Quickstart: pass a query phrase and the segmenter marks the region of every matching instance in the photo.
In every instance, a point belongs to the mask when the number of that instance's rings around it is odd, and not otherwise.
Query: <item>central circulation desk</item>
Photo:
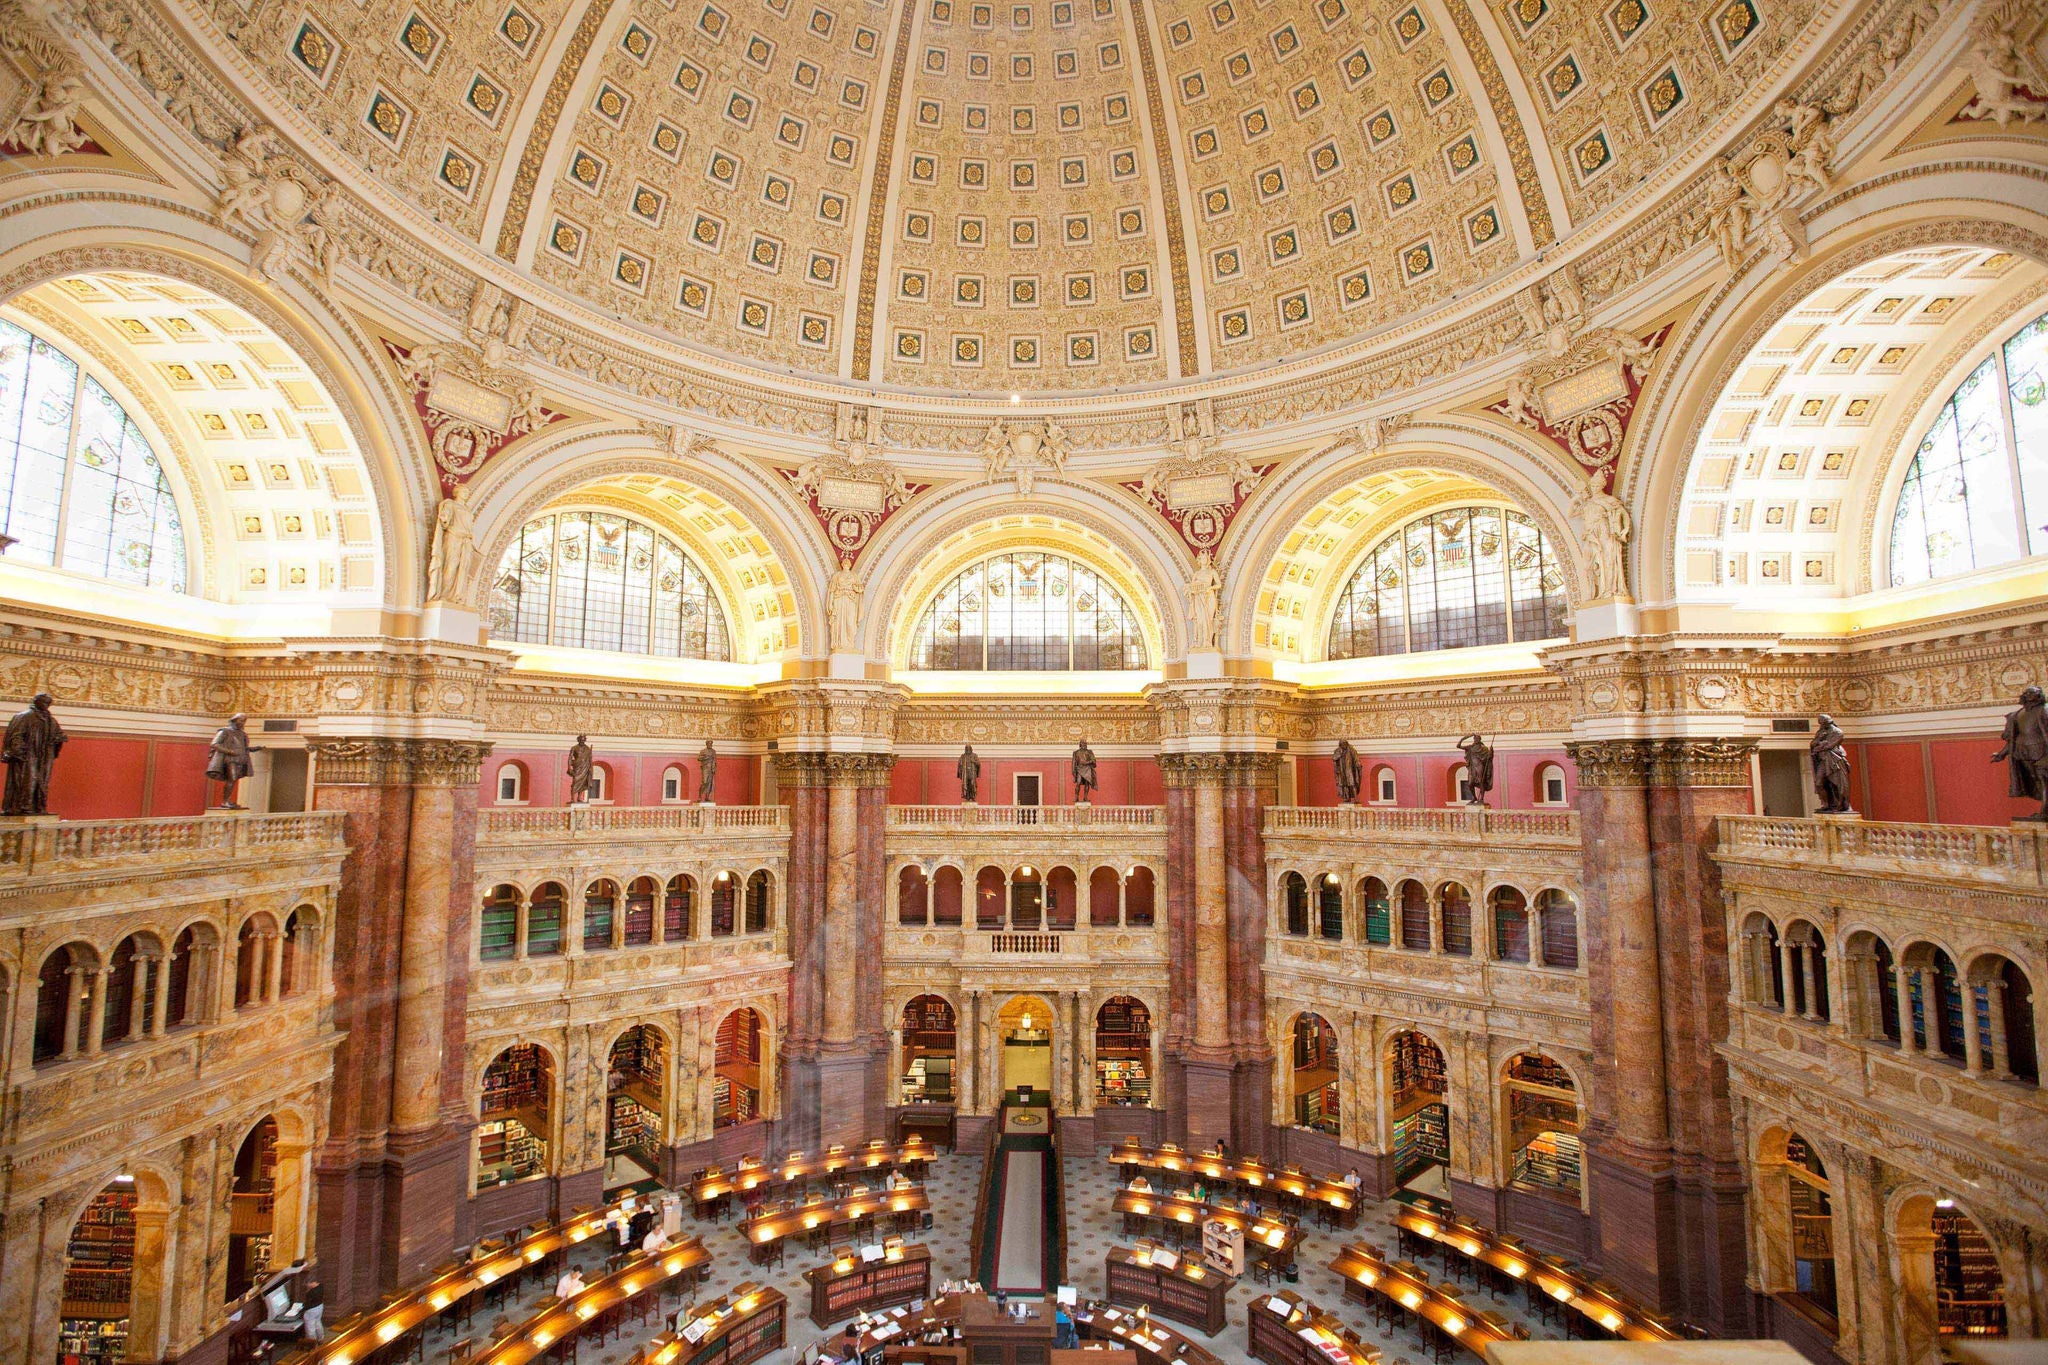
[[[1153,1263],[1150,1259],[1129,1248],[1114,1247],[1106,1255],[1105,1272],[1107,1298],[1114,1304],[1145,1307],[1152,1313],[1182,1322],[1211,1337],[1224,1328],[1227,1318],[1227,1294],[1236,1282],[1234,1277],[1183,1256],[1171,1268]]]
[[[821,1328],[864,1312],[887,1308],[930,1297],[931,1257],[926,1246],[893,1246],[879,1258],[863,1262],[856,1253],[842,1255],[829,1264],[803,1272],[811,1291],[809,1317]]]
[[[892,1309],[854,1342],[863,1365],[949,1365],[962,1358],[971,1365],[1050,1365],[1054,1336],[1053,1306],[1043,1302],[1025,1303],[1026,1317],[1017,1321],[1000,1314],[986,1295],[951,1295],[929,1302],[921,1313]],[[1127,1310],[1081,1305],[1070,1311],[1080,1338],[1135,1351],[1140,1365],[1222,1365],[1220,1359],[1193,1339],[1155,1322],[1144,1322]],[[944,1335],[943,1343],[925,1343],[927,1334]]]
[[[1337,1318],[1297,1295],[1279,1294],[1257,1297],[1247,1306],[1248,1354],[1267,1365],[1379,1365],[1382,1353],[1345,1328]]]

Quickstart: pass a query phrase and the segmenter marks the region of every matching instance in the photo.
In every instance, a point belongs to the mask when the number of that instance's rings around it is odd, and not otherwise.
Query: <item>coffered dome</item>
[[[1680,6],[1661,0],[1395,0],[599,0],[375,0],[252,24],[240,38],[345,154],[500,262],[657,336],[763,371],[936,391],[1102,392],[1244,371],[1403,327],[1580,230],[1756,91],[1815,11],[1811,0],[1761,7],[1749,0]]]

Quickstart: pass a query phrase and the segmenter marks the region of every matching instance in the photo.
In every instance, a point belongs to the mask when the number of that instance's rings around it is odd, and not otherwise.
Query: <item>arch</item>
[[[81,940],[60,946],[47,954],[39,967],[31,1058],[36,1065],[68,1060],[90,1049],[92,1043],[89,1005],[101,959],[91,945]]]
[[[1492,889],[1488,895],[1493,929],[1493,957],[1502,962],[1527,963],[1532,961],[1527,903],[1521,891],[1512,886],[1502,885]]]
[[[619,926],[617,919],[620,893],[618,883],[608,877],[600,877],[587,884],[583,900],[583,926],[581,946],[585,953],[608,950],[616,945]]]
[[[663,889],[662,912],[662,936],[665,942],[675,943],[688,941],[697,936],[696,913],[697,888],[695,879],[687,874],[677,874],[669,877]]]
[[[1002,868],[985,864],[975,875],[975,923],[978,928],[1001,928],[1006,920],[1005,898],[1007,881]]]
[[[923,926],[931,921],[931,894],[930,880],[924,868],[917,864],[908,864],[899,869],[897,881],[898,920],[899,924]]]
[[[283,996],[290,997],[318,987],[319,982],[321,927],[321,914],[317,908],[307,903],[293,908],[287,918],[280,947],[281,957],[280,988]]]
[[[1309,932],[1309,887],[1306,878],[1299,872],[1290,870],[1282,875],[1280,890],[1283,932],[1291,936],[1306,936]]]
[[[1915,1044],[1925,1056],[1957,1062],[1966,1061],[1968,1050],[1961,982],[1951,954],[1945,949],[1923,939],[1909,945],[1900,955],[1898,965],[1905,979],[1907,1008],[1911,1019]]]
[[[1295,1126],[1336,1136],[1341,1131],[1341,1058],[1337,1032],[1327,1019],[1311,1011],[1296,1014],[1290,1021],[1291,1050],[1287,1084],[1288,1120]]]
[[[1046,912],[1046,923],[1049,928],[1068,930],[1075,929],[1079,902],[1078,879],[1073,868],[1062,865],[1051,868],[1045,880]]]
[[[221,936],[213,924],[200,919],[183,927],[174,941],[169,963],[166,991],[166,1024],[172,1029],[210,1022],[218,996],[217,976],[222,968]]]
[[[492,573],[487,622],[492,641],[715,662],[732,660],[731,608],[694,557],[667,529],[614,507],[583,508],[573,497],[527,521],[513,533]]]
[[[1437,896],[1439,909],[1441,950],[1447,955],[1469,957],[1473,955],[1474,946],[1470,891],[1458,881],[1448,881],[1439,886]]]
[[[1956,1198],[1931,1192],[1909,1192],[1894,1198],[1891,1225],[1903,1311],[1901,1316],[1909,1359],[1934,1359],[1940,1339],[1958,1336],[2001,1338],[2007,1333],[2005,1276],[1997,1248]]]
[[[661,780],[661,799],[664,804],[682,803],[685,799],[686,790],[686,781],[684,768],[676,763],[665,766]]]
[[[1540,924],[1539,945],[1542,966],[1577,971],[1581,960],[1578,932],[1578,912],[1575,898],[1564,889],[1552,887],[1540,890],[1537,894],[1535,906]]]
[[[1430,902],[1427,890],[1422,883],[1411,878],[1403,880],[1398,886],[1399,906],[1399,943],[1405,950],[1426,951],[1431,948]]]
[[[565,951],[567,889],[560,881],[549,880],[536,885],[529,899],[526,938],[526,952],[529,957],[559,955]]]
[[[744,933],[765,933],[770,929],[773,877],[766,869],[758,869],[749,874],[745,886],[744,913]]]
[[[528,800],[529,778],[526,764],[517,760],[506,760],[498,765],[494,773],[494,799],[497,804],[523,804]]]
[[[1026,994],[1009,997],[998,1011],[996,1032],[1001,1058],[1001,1090],[1006,1096],[1028,1085],[1036,1095],[1054,1093],[1054,1053],[1057,1016],[1051,1004],[1039,996]]]
[[[642,875],[634,878],[628,883],[625,892],[621,939],[624,946],[644,946],[654,942],[656,927],[656,909],[661,889],[660,884],[651,876]]]
[[[1422,1030],[1404,1027],[1390,1032],[1384,1045],[1384,1099],[1395,1184],[1401,1187],[1432,1185],[1449,1166],[1451,1147],[1448,1074],[1444,1050]]]
[[[1545,762],[1537,765],[1534,773],[1532,799],[1539,806],[1565,806],[1571,803],[1571,789],[1565,766],[1552,762]]]
[[[162,946],[153,933],[143,932],[125,936],[110,954],[103,994],[102,1044],[111,1045],[147,1037],[152,1024],[156,991],[162,987],[154,966],[162,956]]]
[[[1797,1130],[1776,1125],[1760,1135],[1757,1146],[1759,1208],[1757,1216],[1759,1250],[1763,1258],[1758,1270],[1767,1290],[1796,1298],[1825,1321],[1834,1321],[1839,1311],[1836,1276],[1833,1190],[1826,1164],[1818,1148]]]
[[[499,883],[487,893],[478,917],[478,953],[480,961],[488,962],[512,960],[517,956],[519,912],[522,898],[517,887],[508,883]]]
[[[937,586],[915,624],[906,664],[911,670],[958,672],[1044,671],[1075,672],[1143,670],[1151,666],[1138,616],[1109,579],[1087,562],[1054,551],[1032,548],[995,551],[967,564]]]
[[[1119,994],[1110,996],[1097,1008],[1093,1022],[1094,1100],[1097,1107],[1110,1106],[1149,1107],[1152,1102],[1154,1084],[1152,1054],[1154,1023],[1150,1007],[1135,995]]]
[[[1780,936],[1775,922],[1761,912],[1751,912],[1743,922],[1742,937],[1749,1001],[1776,1009],[1784,1009],[1784,978],[1780,953]]]
[[[713,1129],[735,1126],[764,1116],[763,1100],[768,1052],[767,1023],[760,1011],[743,1005],[722,1017],[715,1034],[713,1093]]]
[[[1868,1041],[1900,1042],[1899,981],[1891,949],[1882,937],[1866,928],[1850,931],[1843,940],[1844,993],[1849,1016],[1847,1023],[1854,1035]]]
[[[247,1132],[237,1150],[232,1171],[229,1214],[228,1260],[223,1302],[233,1305],[253,1288],[276,1262],[272,1250],[277,1221],[276,1199],[279,1152],[279,1125],[275,1118],[267,1113]]]
[[[901,1070],[899,1074],[899,1101],[904,1104],[952,1104],[955,1098],[954,1082],[958,1042],[957,1015],[951,1003],[942,996],[928,993],[917,995],[905,1003],[900,1016]]]
[[[1356,889],[1356,899],[1362,919],[1361,928],[1364,940],[1368,945],[1387,946],[1393,942],[1393,920],[1391,899],[1386,882],[1377,876],[1367,876],[1359,880]]]
[[[604,1186],[607,1192],[618,1187],[661,1178],[665,1168],[664,1154],[668,1146],[668,1088],[670,1041],[664,1029],[643,1022],[624,1029],[609,1047],[606,1090]]]
[[[1140,864],[1131,868],[1124,880],[1124,923],[1136,927],[1150,927],[1155,921],[1156,874],[1149,865]]]
[[[956,925],[961,924],[965,899],[964,874],[959,867],[948,864],[940,866],[933,875],[932,888],[933,924],[938,925]]]
[[[1392,766],[1382,763],[1373,768],[1367,787],[1369,804],[1392,805],[1398,801],[1398,778]]]
[[[2039,1085],[2038,1045],[2034,1025],[2034,990],[2029,976],[2018,964],[2001,952],[1986,952],[1972,959],[1965,972],[1968,990],[1966,1027],[1976,1030],[1981,1065],[1994,1079],[2013,1079]]]
[[[1788,998],[1785,1002],[1788,1012],[1810,1020],[1827,1021],[1830,1017],[1828,967],[1824,934],[1808,920],[1794,920],[1786,929],[1784,941],[1792,956],[1792,970],[1785,984]]]
[[[712,875],[708,891],[709,931],[711,937],[729,937],[739,932],[740,914],[740,880],[731,870],[720,870]]]
[[[92,1194],[78,1211],[67,1235],[61,1294],[66,1320],[81,1332],[92,1332],[99,1362],[125,1360],[131,1344],[152,1341],[169,1301],[164,1261],[168,1204],[161,1179],[125,1170]]]
[[[1560,1061],[1538,1051],[1517,1052],[1502,1065],[1500,1073],[1502,1114],[1504,1118],[1505,1166],[1511,1183],[1528,1188],[1580,1197],[1584,1188],[1580,1135],[1583,1123],[1582,1093],[1572,1071]]]
[[[494,1186],[544,1176],[551,1171],[550,1153],[554,1127],[556,1069],[554,1057],[542,1044],[528,1042],[510,1044],[495,1055],[485,1068],[479,1082],[475,1190],[479,1192]]]
[[[1090,925],[1113,926],[1119,924],[1121,911],[1121,877],[1116,868],[1104,865],[1095,867],[1090,873],[1088,884]]]

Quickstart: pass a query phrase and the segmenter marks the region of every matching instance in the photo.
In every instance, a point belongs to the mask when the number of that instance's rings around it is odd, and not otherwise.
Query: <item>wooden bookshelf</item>
[[[809,1317],[820,1328],[854,1317],[861,1312],[879,1310],[930,1297],[931,1257],[928,1248],[920,1245],[890,1247],[879,1260],[862,1261],[857,1253],[841,1256],[830,1263],[803,1272],[811,1291]]]
[[[1118,1191],[1113,1204],[1114,1211],[1125,1216],[1127,1231],[1134,1221],[1198,1228],[1211,1218],[1231,1225],[1243,1234],[1248,1252],[1257,1254],[1278,1265],[1287,1263],[1301,1239],[1300,1229],[1274,1216],[1255,1217],[1228,1204],[1206,1202],[1183,1195],[1126,1189]]]
[[[1234,1277],[1184,1256],[1174,1257],[1172,1266],[1155,1263],[1151,1257],[1131,1248],[1117,1247],[1108,1251],[1105,1263],[1106,1293],[1110,1302],[1134,1307],[1143,1306],[1153,1313],[1181,1322],[1211,1337],[1222,1330],[1227,1322],[1227,1294],[1238,1283]]]
[[[694,1310],[688,1319],[677,1324],[677,1334],[683,1345],[676,1359],[689,1365],[745,1365],[782,1348],[786,1343],[787,1299],[777,1289],[740,1286],[732,1294]],[[690,1338],[693,1332],[701,1332],[693,1342]]]
[[[1342,1325],[1337,1318],[1297,1295],[1272,1295],[1255,1298],[1247,1308],[1248,1354],[1268,1365],[1379,1365],[1382,1353]]]

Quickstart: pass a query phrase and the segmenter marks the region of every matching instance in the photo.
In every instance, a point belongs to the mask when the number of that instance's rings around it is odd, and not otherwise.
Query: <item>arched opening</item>
[[[1829,991],[1824,939],[1816,927],[1807,921],[1794,921],[1786,931],[1784,949],[1790,959],[1789,978],[1786,982],[1789,994],[1789,1012],[1810,1020],[1825,1021],[1830,1017]],[[1781,977],[1788,976],[1781,966]]]
[[[953,1077],[957,1052],[957,1028],[955,1011],[948,1001],[938,995],[922,994],[908,1001],[903,1009],[901,1027],[903,1070],[900,1079],[900,1099],[903,1104],[950,1104],[954,1102]]]
[[[45,958],[39,970],[32,1051],[34,1065],[71,1059],[89,1048],[91,994],[99,967],[97,953],[86,943],[78,942],[58,948]]]
[[[278,934],[275,920],[265,912],[247,917],[238,931],[234,1004],[238,1010],[270,1002],[274,997],[274,981],[272,977],[272,961]]]
[[[220,956],[220,939],[212,925],[197,922],[183,929],[174,942],[168,974],[165,1018],[168,1028],[185,1027],[207,1022],[217,995],[215,983]]]
[[[1520,1053],[1509,1061],[1502,1078],[1503,1109],[1506,1115],[1509,1177],[1513,1183],[1537,1190],[1562,1192],[1577,1197],[1582,1189],[1581,1110],[1575,1081],[1561,1064],[1538,1053]]]
[[[1341,1126],[1340,1084],[1341,1072],[1337,1035],[1332,1025],[1318,1014],[1306,1013],[1295,1016],[1292,1025],[1292,1049],[1289,1087],[1291,1120],[1296,1126],[1337,1136]]]
[[[1107,999],[1095,1014],[1095,1097],[1097,1105],[1149,1106],[1152,1095],[1151,1057],[1152,1020],[1149,1008],[1137,998],[1121,994]]]
[[[1446,882],[1438,890],[1441,921],[1442,951],[1449,955],[1469,957],[1473,952],[1473,943],[1470,893],[1463,885],[1455,882]]]
[[[1831,1320],[1838,1315],[1835,1257],[1833,1250],[1832,1199],[1827,1171],[1819,1154],[1804,1137],[1795,1132],[1786,1138],[1785,1162],[1786,1188],[1794,1293]]]
[[[1373,804],[1392,805],[1397,804],[1398,794],[1398,786],[1397,777],[1392,767],[1382,764],[1374,769],[1368,789],[1368,798]]]
[[[1431,947],[1430,910],[1428,891],[1420,882],[1410,879],[1400,883],[1401,915],[1401,945],[1405,950],[1426,951]]]
[[[1562,806],[1568,804],[1569,799],[1565,771],[1561,765],[1554,763],[1543,763],[1538,765],[1534,777],[1534,799],[1539,806]]]
[[[1076,911],[1078,904],[1078,881],[1073,869],[1061,866],[1052,868],[1046,879],[1046,923],[1049,928],[1060,930],[1073,930],[1076,926]]]
[[[693,878],[685,874],[678,874],[668,879],[664,892],[663,909],[663,941],[673,943],[689,941],[695,934],[695,912],[696,886]]]
[[[1580,963],[1577,908],[1574,899],[1562,889],[1550,888],[1537,893],[1536,908],[1539,920],[1542,966],[1576,970]]]
[[[924,926],[930,921],[930,880],[921,866],[913,864],[902,868],[898,875],[898,905],[899,923],[903,925]]]
[[[477,1191],[546,1174],[553,1094],[553,1061],[547,1052],[536,1043],[515,1044],[501,1051],[484,1072],[480,1095],[476,1187]]]
[[[1498,886],[1489,893],[1494,933],[1493,953],[1496,960],[1515,963],[1527,963],[1530,959],[1529,922],[1525,898],[1519,889],[1509,886]]]
[[[747,1006],[728,1013],[721,1021],[716,1032],[713,1089],[713,1128],[726,1128],[755,1119],[762,1115],[764,1022],[759,1012]]]
[[[1875,934],[1864,929],[1848,936],[1843,951],[1848,1024],[1854,1036],[1869,1041],[1899,1042],[1898,977],[1889,946]]]
[[[493,582],[489,606],[490,633],[494,640],[722,662],[734,658],[726,613],[709,577],[675,539],[648,523],[612,512],[565,511],[546,514],[526,523],[505,548]],[[593,790],[593,801],[609,795]]]
[[[1328,871],[1317,880],[1317,927],[1319,936],[1325,940],[1335,942],[1344,939],[1344,906],[1342,881],[1338,873]]]
[[[90,1200],[72,1228],[68,1240],[60,1312],[58,1365],[116,1365],[127,1357],[133,1317],[139,1231],[137,1215],[140,1202],[133,1176],[118,1176]]]
[[[1469,767],[1465,764],[1461,763],[1454,766],[1448,773],[1447,782],[1446,805],[1458,806],[1471,804],[1473,799],[1473,789],[1471,784]]]
[[[1360,880],[1356,891],[1362,909],[1365,940],[1368,944],[1383,946],[1390,944],[1392,935],[1391,904],[1387,885],[1382,879],[1368,876]]]
[[[744,913],[744,931],[750,934],[767,932],[770,926],[770,912],[772,885],[771,875],[765,870],[758,869],[748,876],[745,890]]]
[[[607,1086],[604,1185],[606,1192],[661,1178],[662,1152],[666,1142],[668,1048],[666,1036],[654,1026],[642,1024],[627,1029],[610,1048]]]
[[[110,1045],[142,1039],[153,1034],[158,994],[162,988],[160,964],[163,956],[159,940],[147,933],[126,936],[116,947],[110,961],[104,995],[103,1044]]]
[[[1017,996],[1006,1002],[998,1013],[998,1028],[1002,1057],[1002,1081],[1005,1094],[1014,1095],[1027,1089],[1035,1095],[1050,1095],[1053,1082],[1053,1036],[1054,1014],[1049,1004],[1034,996]]]
[[[712,937],[727,937],[735,934],[739,883],[737,877],[729,871],[720,871],[713,876],[710,889],[710,931]]]
[[[585,891],[582,948],[585,953],[609,950],[614,946],[615,922],[619,893],[617,883],[607,878],[600,878],[590,883]]]
[[[233,1171],[229,1217],[228,1259],[224,1302],[232,1304],[248,1293],[273,1265],[273,1237],[275,1232],[278,1147],[278,1125],[273,1117],[266,1115],[245,1137],[238,1150]]]
[[[1556,638],[1566,633],[1567,600],[1559,554],[1530,516],[1506,507],[1473,505],[1430,512],[1388,532],[1368,549],[1337,596],[1327,636],[1326,659],[1348,659]]]
[[[1749,985],[1748,999],[1755,1004],[1782,1009],[1784,1001],[1784,982],[1780,956],[1779,936],[1774,922],[1760,913],[1753,913],[1745,920],[1742,935],[1745,967]]]
[[[508,761],[499,766],[496,772],[496,803],[501,804],[521,804],[527,800],[527,775],[524,765],[516,761]]]
[[[914,627],[907,665],[912,670],[975,671],[1078,671],[1146,669],[1150,664],[1140,621],[1119,590],[1090,564],[1039,549],[999,553],[967,567],[936,588]]]
[[[1001,869],[993,866],[984,866],[977,872],[975,897],[976,909],[976,927],[985,930],[1003,929],[1005,922],[1005,878]]]
[[[1154,922],[1155,875],[1150,866],[1133,867],[1125,879],[1125,925],[1137,927],[1150,927]]]
[[[1089,922],[1096,926],[1116,926],[1120,920],[1120,879],[1114,867],[1101,866],[1094,869],[1089,876]]]
[[[485,962],[513,960],[518,949],[518,915],[521,897],[517,887],[510,884],[498,884],[487,894],[479,915],[479,959]]]
[[[937,925],[957,925],[961,923],[964,898],[964,878],[961,869],[949,865],[938,868],[932,879],[933,923]]]
[[[544,882],[533,891],[528,908],[527,953],[528,957],[559,955],[564,949],[564,911],[567,898],[566,888],[559,882]]]
[[[282,964],[280,977],[282,993],[289,998],[318,985],[319,944],[319,913],[310,906],[301,906],[294,909],[287,921],[281,946]]]
[[[658,891],[657,883],[652,877],[642,876],[630,881],[626,890],[622,931],[622,941],[625,946],[644,946],[654,942],[655,909]]]
[[[1385,1069],[1388,1119],[1396,1185],[1439,1196],[1446,1192],[1445,1177],[1450,1157],[1447,1068],[1444,1055],[1434,1042],[1419,1032],[1406,1030],[1392,1034],[1387,1043]]]
[[[1995,1249],[1976,1222],[1948,1196],[1918,1195],[1905,1200],[1898,1211],[1896,1232],[1908,1360],[1937,1359],[1940,1343],[1960,1338],[2002,1338],[2007,1334],[2004,1278]]]
[[[1289,870],[1281,879],[1281,897],[1284,920],[1284,932],[1291,936],[1305,936],[1309,931],[1308,884],[1303,874]]]
[[[611,803],[613,792],[613,774],[608,764],[598,760],[592,764],[587,800],[590,804]]]
[[[1045,886],[1038,869],[1027,865],[1014,870],[1010,879],[1009,926],[1015,929],[1035,930],[1044,926]]]
[[[682,767],[671,764],[664,769],[661,781],[661,798],[664,803],[672,804],[684,801],[685,785],[685,776]]]
[[[1927,1055],[1961,1063],[1967,1056],[1962,992],[1955,965],[1946,951],[1923,942],[1907,948],[1902,964],[1907,983],[1908,1006],[1916,1045]]]

